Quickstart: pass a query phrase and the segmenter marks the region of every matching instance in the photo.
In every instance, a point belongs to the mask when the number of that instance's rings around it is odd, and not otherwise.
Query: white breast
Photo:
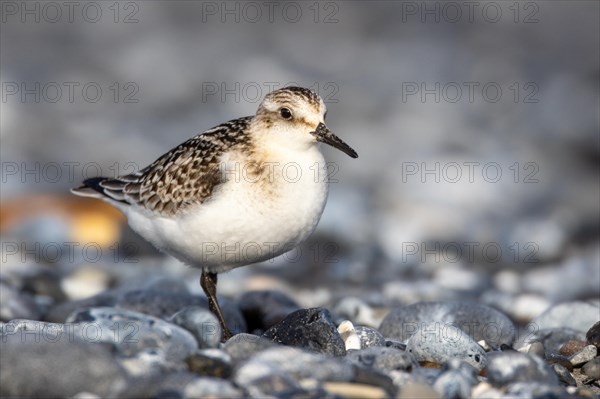
[[[314,231],[326,203],[328,187],[325,160],[316,144],[307,150],[297,151],[287,150],[269,154],[262,158],[267,160],[268,179],[260,179],[252,173],[252,165],[247,158],[238,154],[228,154],[222,158],[222,171],[228,180],[220,185],[209,200],[173,218],[157,217],[150,218],[133,207],[128,213],[129,222],[132,228],[160,249],[174,256],[190,266],[201,268],[214,272],[222,272],[240,266],[266,260],[284,253],[303,241]]]

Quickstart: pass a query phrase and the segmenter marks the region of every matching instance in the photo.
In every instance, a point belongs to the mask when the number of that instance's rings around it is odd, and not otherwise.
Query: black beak
[[[324,123],[319,123],[316,130],[310,133],[316,137],[317,141],[325,143],[345,153],[353,158],[358,158],[358,154],[347,144],[338,137],[328,129]]]

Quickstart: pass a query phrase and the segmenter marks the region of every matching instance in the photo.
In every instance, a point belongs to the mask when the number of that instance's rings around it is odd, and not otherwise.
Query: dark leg
[[[217,278],[217,274],[203,271],[200,280],[200,284],[207,297],[208,301],[209,309],[218,319],[220,323],[222,330],[222,336],[224,342],[233,336],[233,335],[227,326],[224,320],[221,309],[218,303],[216,295]]]

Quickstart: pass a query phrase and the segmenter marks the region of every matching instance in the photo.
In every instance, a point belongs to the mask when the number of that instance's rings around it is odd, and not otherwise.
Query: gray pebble
[[[553,364],[552,367],[556,373],[560,381],[570,386],[576,386],[577,384],[574,378],[571,374],[568,369],[563,366],[559,364]]]
[[[413,369],[419,367],[412,355],[407,352],[401,351],[397,349],[389,347],[370,347],[372,348],[363,349],[349,352],[346,357],[346,360],[357,366],[365,368],[373,368],[380,371],[385,372],[393,370],[412,371]]]
[[[569,360],[574,367],[580,366],[590,361],[596,357],[598,352],[596,346],[592,345],[588,345],[578,352],[572,355]]]
[[[175,368],[183,367],[183,361],[197,349],[197,342],[193,335],[180,327],[157,318],[140,313],[122,309],[108,308],[93,308],[77,312],[67,319],[67,323],[72,323],[83,332],[77,336],[101,342],[111,343],[115,346],[118,354],[125,358],[136,358],[136,360],[124,363],[130,372],[137,374],[144,374],[151,371],[155,366],[162,368]]]
[[[486,364],[486,353],[468,334],[454,326],[437,322],[433,322],[422,326],[411,336],[407,343],[407,351],[413,355],[417,361],[425,361],[443,364],[447,362],[452,358],[456,358],[466,362],[479,370],[485,368]]]
[[[0,370],[0,397],[71,397],[80,392],[88,392],[103,397],[113,397],[126,386],[126,372],[112,356],[110,345],[60,341],[50,342],[43,339],[39,342],[18,344],[14,343],[0,343]]]
[[[515,335],[515,326],[509,318],[493,308],[476,303],[464,302],[420,302],[414,304],[397,308],[391,311],[382,322],[379,330],[385,337],[405,341],[423,325],[432,322],[436,322],[444,324],[450,324],[463,330],[475,341],[485,340],[487,343],[499,346],[500,344],[512,345]]]
[[[384,337],[380,332],[373,328],[364,326],[354,326],[355,332],[360,339],[361,349],[373,347],[381,347],[386,346],[386,341]]]
[[[514,382],[540,382],[545,384],[558,385],[558,379],[555,372],[541,359],[536,356],[531,356],[515,351],[507,351],[505,352],[492,352],[488,354],[488,361],[487,372],[488,382],[497,387],[502,387]]]
[[[216,317],[208,310],[199,306],[188,306],[174,314],[170,319],[172,323],[181,327],[192,333],[196,339],[199,348],[215,348],[219,346],[222,336],[221,327]]]
[[[582,373],[589,377],[594,379],[596,380],[600,380],[600,357],[598,357],[594,359],[585,364],[582,368]]]

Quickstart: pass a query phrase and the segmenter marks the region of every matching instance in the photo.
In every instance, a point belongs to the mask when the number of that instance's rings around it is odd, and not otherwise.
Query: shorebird
[[[171,255],[188,265],[202,270],[200,284],[208,299],[209,310],[220,320],[223,341],[233,336],[225,323],[216,295],[217,274],[242,266],[270,259],[291,249],[302,242],[314,231],[323,211],[328,193],[327,168],[319,143],[326,143],[354,158],[359,157],[355,151],[325,126],[326,106],[322,99],[311,90],[299,87],[286,87],[266,94],[255,115],[235,119],[216,126],[184,142],[158,158],[155,162],[135,173],[114,178],[98,177],[85,180],[82,186],[71,191],[75,194],[104,200],[124,213],[131,228],[162,251]]]

